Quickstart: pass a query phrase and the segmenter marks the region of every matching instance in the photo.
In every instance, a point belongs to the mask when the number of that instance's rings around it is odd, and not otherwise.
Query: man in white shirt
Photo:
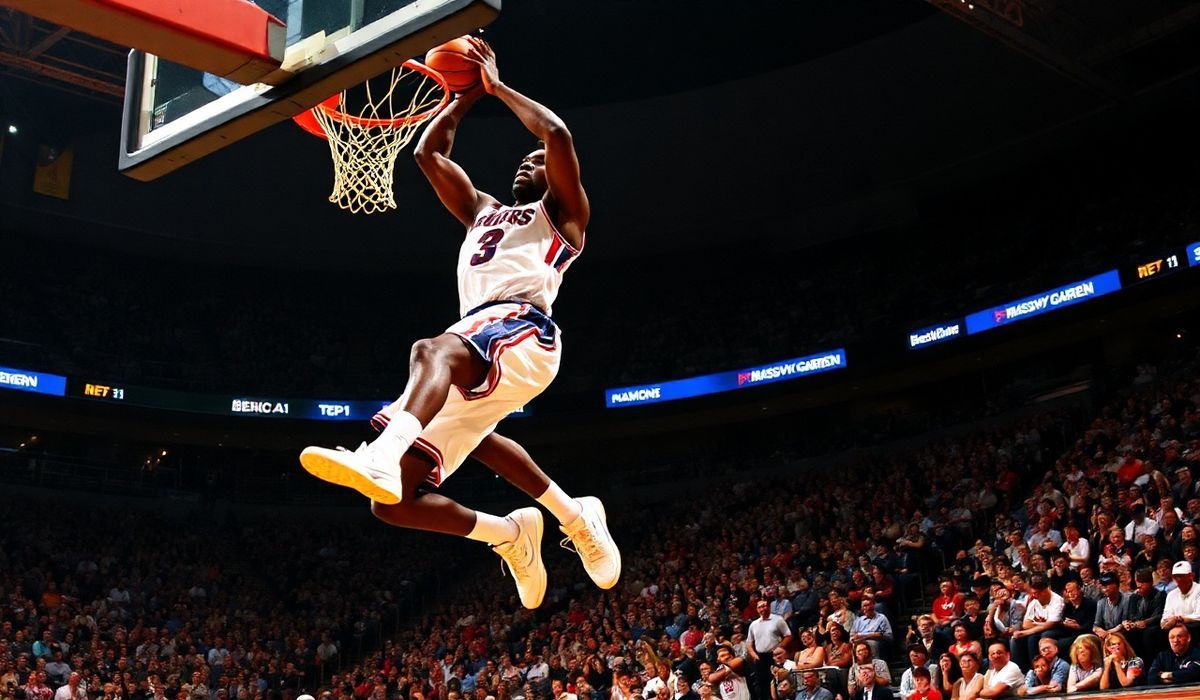
[[[1195,639],[1200,632],[1200,586],[1195,585],[1194,576],[1190,562],[1180,561],[1175,563],[1172,569],[1172,578],[1177,587],[1168,592],[1160,625],[1162,629],[1168,630],[1179,624],[1184,624]]]
[[[984,685],[979,694],[979,698],[992,698],[1011,697],[1017,695],[1024,684],[1024,675],[1016,664],[1012,662],[1008,648],[1001,642],[994,642],[989,646],[988,655],[990,667],[984,677]]]
[[[67,684],[57,689],[54,696],[54,700],[87,700],[86,686],[81,681],[81,674],[78,672],[72,672],[69,676]]]
[[[1017,659],[1018,665],[1028,666],[1038,653],[1038,643],[1042,636],[1055,637],[1060,629],[1064,612],[1065,600],[1050,589],[1047,577],[1040,573],[1034,573],[1029,579],[1025,614],[1022,624],[1022,628],[1013,632],[1010,642],[1010,654]]]
[[[1132,519],[1124,528],[1127,542],[1140,542],[1143,535],[1147,535],[1156,536],[1159,529],[1159,523],[1154,519],[1146,517],[1146,509],[1144,504],[1138,503],[1133,506],[1132,515]]]
[[[746,652],[753,664],[753,678],[756,690],[756,698],[770,698],[771,665],[773,651],[780,646],[787,647],[791,640],[790,629],[780,616],[771,614],[769,602],[760,599],[755,606],[759,616],[750,624],[747,636]]]

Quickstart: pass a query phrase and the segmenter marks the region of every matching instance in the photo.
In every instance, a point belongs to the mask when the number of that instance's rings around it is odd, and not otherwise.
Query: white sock
[[[493,545],[498,545],[516,540],[519,534],[519,529],[516,522],[506,517],[500,517],[481,512],[476,510],[476,522],[471,532],[467,534],[467,538]]]
[[[568,524],[578,518],[582,510],[579,503],[567,495],[555,482],[551,481],[549,486],[543,494],[535,499],[540,504],[547,508],[561,524]]]
[[[372,446],[398,464],[401,458],[419,435],[423,429],[419,420],[413,415],[405,411],[397,411],[379,437],[372,442]]]

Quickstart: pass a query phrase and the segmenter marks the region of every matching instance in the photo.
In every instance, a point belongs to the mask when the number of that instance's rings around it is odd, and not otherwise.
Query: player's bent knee
[[[411,509],[408,502],[402,501],[397,504],[384,504],[373,501],[371,503],[371,511],[374,516],[384,522],[397,527],[407,527],[411,524],[409,516]]]

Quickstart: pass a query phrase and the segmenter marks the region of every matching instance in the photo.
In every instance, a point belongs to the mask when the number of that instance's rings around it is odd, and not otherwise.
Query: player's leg
[[[489,365],[480,355],[469,348],[462,338],[451,333],[444,333],[434,338],[418,341],[411,347],[409,377],[397,411],[371,447],[398,462],[422,431],[444,406],[451,387],[474,388],[484,381]]]
[[[398,408],[378,438],[353,452],[316,447],[306,448],[301,454],[301,463],[308,472],[328,482],[353,488],[374,501],[387,504],[401,501],[404,490],[400,467],[401,459],[422,431],[442,408],[452,387],[473,388],[485,380],[489,365],[457,335],[445,333],[434,338],[419,341],[412,346],[409,378]]]
[[[469,509],[442,495],[421,490],[435,465],[429,458],[415,450],[410,450],[401,460],[402,497],[397,504],[372,503],[372,513],[381,520],[395,526],[437,532],[464,537],[488,544],[506,561],[516,581],[522,604],[531,609],[540,606],[546,587],[546,573],[539,550],[544,527],[541,512],[535,508],[518,509],[504,518]]]
[[[548,477],[519,443],[492,432],[476,448],[470,455],[548,509],[560,521],[560,528],[579,555],[586,571],[598,587],[605,589],[612,588],[620,578],[621,560],[620,552],[608,529],[605,510],[600,500],[590,496],[574,499]]]

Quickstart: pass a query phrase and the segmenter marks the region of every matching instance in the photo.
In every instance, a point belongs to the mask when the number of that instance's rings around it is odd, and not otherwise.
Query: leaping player
[[[304,469],[325,481],[353,488],[372,500],[372,513],[389,524],[456,535],[487,543],[507,564],[516,581],[521,603],[528,608],[539,607],[547,587],[540,549],[544,518],[537,507],[520,508],[504,517],[474,511],[423,487],[440,485],[472,454],[550,510],[582,559],[586,572],[600,588],[612,588],[620,576],[621,556],[609,532],[602,503],[594,497],[571,498],[538,467],[519,444],[493,433],[500,420],[541,393],[557,375],[561,352],[561,334],[549,315],[564,273],[583,248],[590,211],[571,134],[557,114],[501,82],[494,52],[486,42],[472,37],[473,61],[481,67],[481,84],[460,95],[428,124],[415,150],[415,158],[443,204],[467,229],[457,265],[461,319],[437,337],[418,341],[412,346],[409,378],[403,395],[372,421],[383,430],[377,439],[353,452],[308,446],[299,456]],[[485,93],[499,98],[541,143],[520,162],[512,187],[515,204],[508,206],[475,188],[465,171],[449,157],[457,128],[465,114]]]

